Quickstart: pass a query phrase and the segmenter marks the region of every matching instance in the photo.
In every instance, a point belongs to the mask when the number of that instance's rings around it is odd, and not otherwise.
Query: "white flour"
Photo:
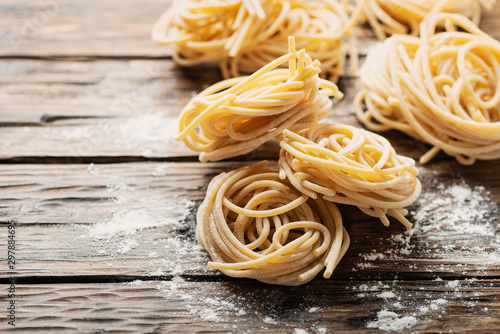
[[[148,142],[165,142],[167,139],[172,140],[178,133],[178,122],[177,118],[166,118],[162,112],[153,112],[155,113],[143,114],[138,116],[132,117],[121,123],[117,126],[117,130],[121,133],[122,137],[134,144],[138,144]]]
[[[317,306],[313,307],[309,306],[316,298],[306,296],[303,303],[297,302],[292,308],[284,307],[290,299],[287,291],[271,286],[248,288],[235,286],[221,282],[205,282],[201,286],[177,276],[174,276],[171,281],[157,282],[157,288],[167,300],[181,300],[185,311],[191,316],[203,321],[218,324],[218,328],[223,328],[223,332],[246,333],[251,334],[252,330],[243,332],[238,329],[238,319],[233,323],[228,321],[236,316],[246,316],[258,323],[259,328],[271,332],[283,332],[285,328],[293,333],[328,333],[321,318],[321,308]],[[312,323],[302,320],[304,313],[314,319]],[[292,286],[292,290],[297,289]]]
[[[144,229],[158,227],[176,222],[172,219],[161,219],[158,217],[154,217],[151,213],[144,209],[138,209],[129,211],[125,210],[121,210],[114,213],[112,220],[96,224],[89,229],[89,235],[94,239],[109,239],[120,236],[126,236],[134,234],[138,231]]]
[[[115,198],[116,210],[108,219],[87,228],[87,236],[97,244],[96,256],[121,256],[141,258],[151,279],[167,279],[156,284],[157,288],[167,300],[181,300],[189,315],[202,321],[215,324],[229,330],[234,330],[238,325],[224,322],[233,315],[258,318],[260,329],[276,329],[286,324],[294,333],[328,333],[321,319],[323,308],[328,309],[329,305],[320,305],[314,300],[305,300],[303,305],[296,306],[291,315],[285,317],[278,311],[287,297],[271,287],[266,291],[236,293],[220,282],[203,282],[204,290],[193,289],[194,284],[184,279],[192,274],[221,275],[216,271],[205,267],[209,257],[194,239],[194,213],[197,205],[191,201],[174,202],[161,196],[137,196],[138,192],[145,191],[135,181],[109,176],[109,183],[106,188],[107,193]],[[412,230],[391,236],[392,248],[375,248],[362,255],[354,270],[376,268],[391,260],[405,260],[412,257],[416,251],[415,244],[419,242],[418,252],[426,258],[436,258],[441,265],[437,270],[444,272],[460,269],[467,270],[467,261],[498,261],[498,247],[488,247],[469,244],[465,236],[461,242],[448,238],[450,234],[458,236],[473,234],[477,237],[491,237],[495,228],[490,222],[491,211],[489,193],[482,187],[469,187],[463,182],[458,182],[448,187],[436,186],[437,192],[430,191],[414,205],[409,217],[416,224]],[[473,280],[444,280],[436,274],[434,287],[439,286],[444,290],[437,297],[416,291],[426,287],[414,287],[415,291],[403,291],[399,282],[378,281],[361,283],[351,282],[350,287],[358,298],[370,298],[378,300],[380,307],[365,324],[366,328],[384,331],[396,331],[410,330],[422,322],[444,316],[451,299],[464,299],[465,291],[471,290]],[[147,175],[156,182],[169,173],[169,164],[158,164]],[[105,168],[90,165],[88,169],[90,176],[102,178],[107,176]],[[481,290],[475,289],[475,295],[467,297],[466,305],[473,308],[481,297]],[[451,268],[443,259],[451,259],[458,264]],[[299,319],[307,314],[308,320],[295,320],[294,311]],[[304,324],[317,323],[311,328],[305,328]],[[140,285],[141,281],[133,281],[130,285]],[[433,240],[426,245],[424,240]],[[291,326],[290,320],[296,321]]]
[[[368,322],[367,328],[376,328],[385,331],[399,331],[411,328],[417,323],[417,319],[413,316],[401,316],[391,311],[382,310],[377,313],[377,320],[372,322]]]
[[[484,218],[488,216],[491,212],[491,202],[489,194],[483,186],[470,187],[463,181],[447,187],[441,184],[437,186],[437,191],[433,192],[427,192],[425,196],[421,196],[420,202],[423,205],[415,212],[411,212],[416,222],[415,231],[421,235],[440,231],[445,231],[451,233],[460,234],[493,235],[494,227],[492,224],[484,224]]]
[[[128,118],[117,118],[104,120],[95,125],[80,125],[61,129],[49,127],[45,129],[45,137],[57,142],[65,142],[67,151],[77,156],[96,155],[101,155],[105,153],[102,149],[103,144],[106,143],[105,149],[115,152],[123,151],[123,148],[129,149],[142,149],[141,154],[145,156],[150,156],[159,153],[165,153],[166,143],[170,147],[176,145],[174,139],[178,134],[178,121],[176,117],[167,116],[167,112],[150,110]]]
[[[452,185],[444,186],[437,178],[433,181],[435,186],[423,189],[423,193],[408,216],[414,227],[400,234],[393,235],[391,241],[394,246],[384,251],[374,249],[361,256],[361,260],[356,265],[355,271],[384,266],[388,260],[404,260],[414,257],[418,242],[418,253],[425,258],[435,259],[441,263],[436,269],[440,272],[451,272],[465,275],[471,270],[481,273],[481,263],[500,263],[500,243],[494,238],[496,226],[492,216],[498,215],[498,208],[493,205],[485,186],[470,186],[462,179],[458,178]],[[383,307],[377,314],[376,319],[368,322],[366,328],[374,328],[385,331],[398,331],[412,328],[421,320],[431,317],[439,318],[446,313],[447,300],[442,298],[434,299],[430,298],[410,300],[411,292],[402,292],[383,284],[379,282],[374,285],[362,284],[355,288],[360,298],[378,297]],[[440,282],[448,298],[460,298],[476,279],[446,281],[439,277],[434,280]],[[471,238],[493,240],[488,247],[479,247],[470,243]],[[466,304],[471,307],[476,305],[473,299],[481,297],[481,289]],[[406,298],[399,298],[404,293]],[[456,272],[462,268],[464,272]],[[424,286],[419,290],[425,290]]]

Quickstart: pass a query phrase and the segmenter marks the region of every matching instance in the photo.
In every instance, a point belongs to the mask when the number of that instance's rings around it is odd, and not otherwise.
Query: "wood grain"
[[[148,36],[153,23],[169,5],[171,0],[117,1],[7,0],[0,3],[0,157],[0,249],[6,249],[7,222],[16,220],[16,272],[0,266],[0,290],[6,292],[15,275],[17,316],[16,333],[44,333],[278,333],[383,333],[383,326],[375,323],[379,311],[392,311],[399,320],[416,321],[411,328],[397,332],[405,333],[494,333],[500,331],[500,180],[497,161],[481,161],[467,168],[442,154],[419,170],[424,192],[410,208],[409,220],[418,224],[410,234],[394,220],[388,228],[352,207],[340,207],[352,244],[330,280],[318,277],[305,286],[291,288],[265,285],[255,281],[229,278],[205,267],[209,257],[194,241],[195,213],[210,180],[217,174],[267,158],[275,165],[279,146],[272,141],[251,154],[218,163],[197,163],[196,154],[172,140],[177,116],[190,97],[221,78],[217,69],[206,65],[184,70],[172,63],[168,47],[155,45]],[[347,96],[335,104],[329,121],[358,125],[351,102],[358,89],[358,77],[346,75],[339,80],[339,87]],[[384,133],[400,154],[418,158],[428,147],[395,131]],[[492,12],[485,14],[480,27],[500,40],[499,3]],[[358,46],[363,56],[377,42],[367,27],[357,27]],[[454,189],[470,190],[472,197],[461,202]],[[121,223],[136,222],[137,228],[120,229]],[[5,293],[0,293],[0,308],[9,302]],[[1,321],[0,333],[12,330]],[[153,226],[141,227],[146,221]]]
[[[217,174],[247,165],[254,162],[222,162],[218,163],[142,163],[87,165],[0,165],[0,186],[4,191],[0,193],[0,222],[17,221],[19,278],[28,283],[41,277],[63,277],[74,279],[79,276],[119,277],[123,279],[132,279],[170,276],[176,271],[186,278],[213,276],[217,272],[206,269],[207,255],[196,245],[194,231],[197,205],[203,200],[208,182]],[[465,223],[481,228],[481,233],[475,232],[431,229],[419,230],[412,236],[404,234],[405,229],[394,220],[389,227],[351,207],[341,206],[345,225],[351,237],[351,247],[335,273],[337,279],[411,279],[491,277],[500,276],[500,245],[497,239],[500,234],[500,182],[493,166],[484,163],[481,170],[455,166],[446,162],[421,169],[420,178],[424,187],[421,198],[410,207],[410,220],[415,221],[419,213],[445,185],[467,184],[471,189],[481,186],[487,202],[471,209],[479,212]],[[150,222],[153,227],[142,229],[138,220],[138,231],[130,228],[116,229],[118,224],[125,224],[135,216]],[[437,211],[435,219],[446,219],[446,212]],[[456,205],[449,202],[449,210],[457,209]],[[0,240],[0,247],[6,247],[6,240]]]
[[[56,62],[20,61],[9,60],[8,63],[17,64],[3,80],[6,85],[0,86],[0,97],[4,97],[11,102],[0,106],[0,126],[4,125],[0,134],[0,160],[10,160],[15,162],[30,161],[34,158],[56,157],[58,162],[67,163],[128,161],[161,158],[175,159],[185,157],[196,157],[197,153],[189,150],[183,143],[173,141],[177,131],[177,117],[184,106],[193,95],[220,79],[216,71],[205,67],[188,72],[177,67],[170,62],[148,61],[101,61],[76,63]],[[340,78],[339,87],[346,95],[341,101],[335,100],[329,121],[360,126],[354,114],[353,100],[358,88],[358,78],[349,76]],[[429,148],[411,138],[395,131],[384,133],[399,152],[417,159]],[[277,159],[279,148],[276,142],[271,142],[238,159]]]
[[[459,281],[465,286],[459,294],[443,282],[412,282],[396,281],[381,285],[378,281],[353,282],[349,281],[315,282],[303,288],[275,287],[253,282],[199,282],[176,280],[172,281],[137,281],[129,283],[73,284],[24,285],[19,289],[18,302],[18,324],[15,332],[26,333],[37,332],[41,329],[53,333],[70,333],[80,330],[87,332],[126,333],[146,332],[151,333],[217,333],[238,333],[242,332],[261,333],[294,333],[298,329],[315,332],[339,332],[374,333],[379,332],[365,327],[377,319],[377,310],[382,309],[404,316],[417,318],[418,322],[409,332],[420,333],[452,332],[469,333],[493,333],[500,324],[497,314],[500,310],[500,289],[495,281]],[[378,297],[382,293],[389,290],[395,293],[397,301]],[[361,292],[365,287],[377,288],[370,292]],[[469,309],[463,310],[463,303],[470,305]]]
[[[171,4],[172,0],[146,0],[139,2],[132,0],[124,0],[119,2],[92,0],[82,2],[67,0],[48,0],[37,2],[26,0],[7,0],[0,3],[0,37],[0,57],[10,58],[31,57],[44,59],[51,58],[87,59],[104,58],[167,58],[171,53],[168,47],[157,45],[150,38],[151,28],[159,17]],[[491,12],[484,13],[480,27],[497,39],[500,39],[499,27],[497,19],[500,9],[497,3]],[[366,26],[356,27],[357,44],[360,54],[364,55],[374,43],[373,32]]]
[[[0,6],[0,35],[4,36],[0,41],[0,56],[15,58],[23,57],[50,58],[65,58],[80,59],[101,57],[110,58],[117,57],[122,58],[127,57],[152,58],[165,57],[169,55],[169,49],[163,46],[156,45],[150,38],[150,32],[155,20],[170,6],[171,0],[149,0],[138,2],[133,0],[115,1],[104,1],[92,0],[83,2],[68,0],[48,0],[37,2],[26,0],[6,0]]]

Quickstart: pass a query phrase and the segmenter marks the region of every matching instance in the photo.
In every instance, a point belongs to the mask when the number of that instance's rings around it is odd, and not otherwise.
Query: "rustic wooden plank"
[[[1,61],[12,71],[0,80],[0,96],[10,102],[0,106],[0,125],[4,125],[0,134],[0,159],[23,157],[75,157],[69,162],[79,162],[78,158],[108,156],[176,157],[183,156],[197,156],[181,143],[174,142],[173,138],[177,131],[177,118],[181,110],[193,95],[220,79],[216,70],[208,68],[193,70],[182,70],[170,62],[150,61],[127,61],[57,62],[21,61]],[[333,116],[336,121],[358,125],[351,102],[356,90],[357,78],[345,77],[338,83],[346,93],[345,99],[336,103]],[[277,157],[277,146],[272,144],[259,150],[270,153],[266,157]]]
[[[143,57],[152,58],[169,56],[170,52],[168,47],[157,45],[150,39],[150,31],[157,18],[170,6],[171,0],[148,0],[139,2],[132,0],[102,2],[97,0],[82,2],[63,0],[47,0],[39,2],[8,0],[0,3],[0,37],[0,57],[40,57],[44,58],[61,57],[93,58],[98,57]],[[484,13],[480,27],[500,40],[497,18],[500,13],[500,5],[496,3],[492,11]],[[374,35],[368,26],[360,26],[355,29],[358,37],[357,46],[361,54],[365,54],[374,41]]]
[[[59,162],[76,163],[102,159],[106,157],[130,157],[159,158],[196,157],[196,153],[189,150],[182,144],[173,140],[177,131],[177,118],[181,110],[193,95],[220,79],[217,71],[206,67],[188,70],[178,68],[170,62],[147,61],[52,62],[0,60],[11,68],[11,73],[0,80],[0,96],[10,102],[0,106],[0,141],[0,159],[11,159],[21,161],[34,157],[60,157]],[[358,89],[358,78],[346,76],[339,81],[339,87],[346,94],[343,100],[335,102],[329,121],[360,126],[354,114],[353,99]],[[424,152],[422,146],[409,137],[394,131],[384,134],[391,140],[399,152],[417,158]],[[254,157],[269,159],[277,157],[279,149],[276,142],[272,142],[243,157],[247,159]]]
[[[452,332],[491,333],[500,327],[499,285],[500,267],[500,182],[496,162],[480,162],[472,167],[460,166],[450,159],[441,157],[421,170],[424,189],[421,199],[411,207],[411,220],[419,223],[411,235],[394,221],[389,228],[351,208],[342,207],[346,226],[352,238],[352,246],[331,280],[319,278],[300,288],[272,287],[252,281],[228,279],[204,267],[208,257],[194,242],[194,213],[212,176],[247,163],[243,161],[212,164],[186,163],[143,163],[100,165],[0,165],[0,230],[11,219],[17,220],[18,264],[16,274],[18,293],[18,330],[24,332],[205,332],[298,333],[302,330],[317,332],[379,332],[385,328],[376,313],[389,310],[395,314],[388,324],[403,320],[412,326],[406,330],[419,333]],[[57,0],[60,7],[50,21],[13,49],[11,34],[44,8],[50,9],[50,1],[35,4],[10,0],[0,4],[0,43],[0,57],[60,58],[64,60],[0,60],[0,127],[0,158],[23,162],[38,158],[42,162],[57,161],[70,164],[87,161],[195,156],[180,144],[172,143],[169,130],[179,111],[193,93],[221,78],[215,68],[179,69],[168,60],[130,60],[121,58],[154,58],[168,56],[167,48],[157,46],[148,39],[150,26],[167,5],[162,0],[138,4],[130,2],[80,3]],[[350,102],[357,89],[355,77],[343,77],[339,85],[349,95],[335,107],[331,119],[357,125]],[[426,148],[397,132],[386,133],[400,153],[416,157]],[[273,142],[254,154],[243,159],[276,158],[277,146]],[[490,27],[492,35],[498,39],[497,5],[494,13],[486,16],[482,27]],[[367,30],[360,40],[361,54],[372,45]],[[1,269],[0,280],[5,284],[12,273]],[[138,229],[121,227],[120,222],[137,222]],[[7,305],[6,295],[0,295],[0,304]],[[135,279],[148,280],[125,283],[116,281]],[[6,249],[6,239],[1,238],[0,248]]]
[[[104,57],[108,58],[117,57],[164,57],[169,55],[169,49],[155,44],[150,37],[151,28],[156,20],[170,5],[171,0],[149,0],[138,2],[133,0],[115,1],[104,1],[93,0],[84,2],[64,0],[47,0],[39,2],[8,0],[1,3],[0,8],[1,17],[0,25],[0,57],[40,57],[44,58],[59,57]]]
[[[214,175],[246,165],[252,162],[223,162],[218,163],[140,163],[92,165],[0,165],[0,223],[15,220],[18,224],[18,276],[29,280],[39,277],[80,277],[91,276],[135,278],[180,275],[184,277],[210,277],[217,273],[206,268],[207,255],[196,245],[194,233],[196,207],[204,197],[206,187]],[[340,279],[448,278],[493,277],[500,275],[500,181],[495,166],[482,162],[477,169],[460,166],[445,161],[421,169],[420,178],[424,187],[420,199],[410,207],[410,220],[418,224],[410,233],[395,221],[388,227],[384,227],[378,220],[364,215],[356,209],[345,206],[341,207],[346,228],[351,236],[352,245],[334,275]],[[0,240],[0,248],[6,246],[6,240]]]
[[[109,234],[98,236],[97,231],[103,230],[102,224],[117,224],[116,220],[109,222],[105,220],[94,227],[60,225],[56,226],[19,226],[17,234],[18,245],[16,275],[21,282],[28,282],[106,281],[110,279],[168,279],[179,276],[188,279],[212,279],[222,274],[206,267],[209,257],[194,241],[194,221],[190,220],[186,223],[172,223],[149,228],[138,227],[138,231]],[[361,217],[357,220],[346,221],[352,244],[333,275],[333,279],[349,279],[361,281],[368,279],[388,280],[399,279],[410,280],[449,279],[486,279],[500,276],[499,246],[491,242],[491,237],[465,234],[450,236],[443,232],[430,235],[417,235],[405,242],[396,242],[395,239],[404,236],[398,227],[381,228],[378,222]],[[127,215],[141,218],[145,211],[129,210]],[[315,280],[324,281],[320,274]],[[347,209],[343,209],[343,213],[353,213]],[[1,270],[2,276],[7,275],[7,271]],[[231,280],[223,276],[224,281]]]
[[[160,111],[170,118],[175,118],[193,95],[209,85],[221,80],[217,70],[209,67],[189,71],[178,67],[170,61],[153,60],[149,61],[137,60],[100,60],[84,62],[65,61],[9,60],[0,60],[0,67],[6,71],[0,78],[0,97],[6,101],[0,107],[0,125],[59,125],[62,120],[65,125],[97,125],[102,118],[120,118],[140,115],[149,112]],[[85,123],[86,118],[99,118],[95,123]],[[79,117],[85,119],[79,124],[78,124]]]
[[[182,145],[172,141],[177,115],[192,95],[220,79],[220,75],[216,69],[209,67],[190,69],[181,69],[168,60],[116,60],[83,62],[63,61],[4,60],[0,60],[0,68],[4,75],[0,79],[0,96],[7,102],[0,106],[0,125],[4,126],[0,132],[0,158],[21,161],[34,157],[71,157],[68,162],[81,162],[104,156],[117,157],[169,158],[197,156]],[[344,76],[338,84],[346,94],[344,100],[336,104],[332,112],[331,120],[359,126],[353,112],[352,100],[358,89],[357,77]],[[401,134],[389,133],[389,137],[400,152],[417,158],[424,149],[409,138]],[[497,29],[494,13],[500,10],[498,4],[494,11],[485,15],[485,30],[494,33]],[[263,147],[263,154],[257,155],[265,158],[273,158],[276,154],[276,146]],[[362,42],[362,47],[369,48],[373,44]],[[370,36],[361,34],[363,40],[370,40]],[[103,5],[91,4],[98,9]],[[30,14],[35,8],[28,6]],[[73,3],[67,3],[72,9]]]
[[[240,332],[263,333],[297,333],[302,331],[308,333],[352,332],[361,333],[377,333],[387,329],[380,324],[378,313],[382,311],[394,313],[394,321],[386,326],[395,326],[397,320],[407,324],[407,328],[401,327],[399,332],[433,333],[437,332],[484,333],[494,333],[500,324],[499,282],[494,280],[476,281],[455,281],[460,290],[443,281],[413,282],[396,281],[386,282],[375,281],[355,282],[349,281],[315,282],[300,288],[267,286],[253,282],[192,282],[179,279],[171,281],[137,281],[126,283],[17,285],[16,318],[16,332],[25,333],[47,332],[56,333],[70,333],[75,331],[117,333],[141,332],[158,333],[200,332],[207,333],[235,333]]]

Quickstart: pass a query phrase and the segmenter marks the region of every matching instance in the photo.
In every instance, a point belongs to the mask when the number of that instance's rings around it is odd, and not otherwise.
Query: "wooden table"
[[[273,142],[248,155],[217,163],[199,163],[195,154],[172,139],[177,114],[193,95],[221,78],[215,68],[182,69],[171,63],[168,48],[156,45],[149,38],[150,28],[170,1],[148,0],[134,1],[3,0],[0,5],[0,171],[1,331],[14,329],[8,324],[11,305],[15,307],[15,329],[21,333],[70,333],[79,331],[87,333],[229,333],[374,333],[398,327],[409,333],[500,333],[500,184],[499,161],[484,161],[467,168],[442,155],[419,169],[424,192],[411,209],[410,219],[417,225],[410,233],[395,221],[388,227],[350,207],[340,207],[353,243],[331,279],[317,278],[305,286],[295,287],[272,286],[249,280],[229,278],[205,267],[209,257],[194,241],[195,212],[213,175],[263,159],[275,163],[279,146]],[[331,120],[357,125],[351,101],[357,89],[357,77],[344,75],[338,84],[347,97],[333,107]],[[385,133],[399,153],[418,158],[426,148],[400,133]],[[480,27],[500,40],[500,3],[492,12],[486,14]],[[360,27],[361,49],[363,54],[374,41],[368,28]],[[9,240],[15,240],[15,265],[9,269],[7,258]],[[14,288],[15,297],[8,294]]]

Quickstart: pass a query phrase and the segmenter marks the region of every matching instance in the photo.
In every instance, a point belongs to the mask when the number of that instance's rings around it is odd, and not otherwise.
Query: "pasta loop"
[[[349,236],[343,227],[340,213],[334,204],[320,199],[311,199],[294,189],[288,181],[280,179],[278,171],[267,167],[268,162],[264,161],[250,166],[217,175],[209,184],[206,197],[198,210],[196,236],[199,243],[210,255],[212,259],[208,266],[219,270],[228,276],[252,278],[266,283],[292,286],[306,283],[315,277],[321,270],[325,269],[323,277],[329,278],[349,246]]]
[[[287,178],[295,188],[313,198],[317,198],[317,194],[321,194],[324,200],[357,206],[360,210],[369,215],[380,219],[384,225],[389,225],[388,215],[394,217],[409,229],[412,225],[404,216],[408,213],[405,207],[413,203],[418,197],[421,191],[421,184],[417,177],[418,173],[413,160],[396,154],[393,147],[385,138],[368,131],[347,125],[325,123],[316,125],[300,134],[287,130],[283,131],[283,138],[280,144],[281,148],[279,162],[281,179]]]
[[[236,77],[253,72],[285,53],[288,36],[296,36],[298,49],[307,49],[313,58],[320,60],[323,71],[334,83],[343,72],[346,49],[343,45],[343,37],[353,24],[347,13],[346,2],[341,3],[337,0],[301,1],[293,0],[175,0],[173,4],[157,21],[152,31],[152,38],[156,43],[172,45],[174,51],[173,58],[181,66],[191,66],[202,63],[213,62],[219,63],[224,77]]]
[[[385,41],[383,47],[370,52],[360,74],[362,89],[356,98],[357,118],[371,130],[380,131],[395,129],[402,131],[412,137],[433,145],[433,148],[419,159],[422,164],[426,163],[441,150],[463,164],[468,165],[473,164],[477,160],[491,160],[500,158],[500,43],[480,30],[473,22],[458,14],[436,14],[422,24],[420,38],[408,36],[395,35]],[[446,25],[445,31],[438,31],[438,26]]]
[[[179,123],[180,136],[176,140],[182,140],[191,149],[199,153],[200,161],[216,161],[247,153],[279,135],[285,129],[299,130],[312,126],[329,115],[332,102],[329,97],[333,96],[340,99],[343,95],[335,84],[327,80],[319,78],[320,66],[318,59],[313,61],[304,50],[296,51],[293,37],[289,38],[289,52],[268,64],[250,76],[234,78],[222,81],[204,90],[188,103],[181,113]],[[289,63],[289,69],[279,69],[278,66]]]
[[[419,27],[426,17],[441,12],[462,14],[470,18],[476,25],[480,22],[482,10],[491,10],[496,0],[463,0],[457,1],[445,0],[367,0],[363,8],[363,21],[367,22],[372,28],[376,36],[380,40],[384,40],[385,38],[394,34],[407,34],[415,36],[419,35],[420,31]]]

